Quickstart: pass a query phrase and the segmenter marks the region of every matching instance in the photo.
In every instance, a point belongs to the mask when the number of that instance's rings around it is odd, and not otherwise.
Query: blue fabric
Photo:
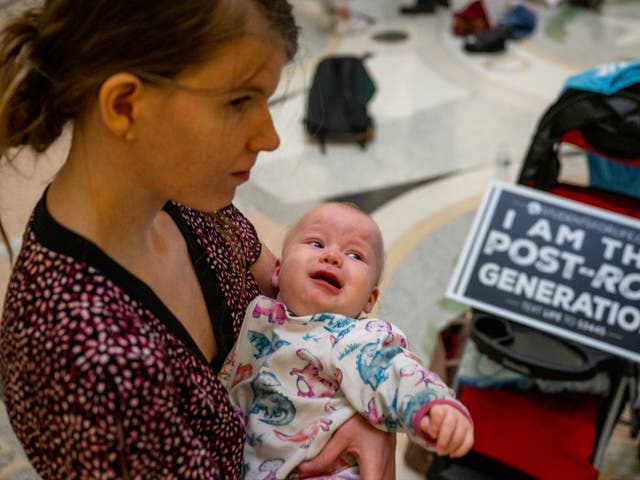
[[[508,387],[522,389],[530,388],[533,384],[533,379],[529,377],[508,369],[478,351],[474,343],[470,341],[466,343],[457,375],[457,379],[458,383],[479,388],[493,387],[494,388],[503,388]]]
[[[640,198],[640,168],[627,164],[607,159],[594,153],[588,152],[587,154],[589,169],[589,182],[591,187],[600,188],[606,190],[624,194],[636,198]]]
[[[635,61],[605,64],[593,68],[569,78],[565,83],[564,90],[571,88],[589,91],[598,92],[609,95],[634,84],[640,82],[640,59]]]
[[[508,369],[478,351],[473,341],[468,341],[465,346],[458,373],[457,380],[459,384],[480,388],[512,388],[526,390],[535,386],[543,392],[553,393],[564,392],[582,392],[606,395],[610,388],[610,381],[607,372],[601,372],[586,380],[573,381],[565,380],[548,380],[530,377]]]
[[[503,19],[501,20],[500,25],[507,27],[514,27],[514,28],[510,35],[510,38],[515,39],[519,39],[528,36],[534,31],[536,24],[536,18],[533,12],[521,5],[518,5],[508,11]]]

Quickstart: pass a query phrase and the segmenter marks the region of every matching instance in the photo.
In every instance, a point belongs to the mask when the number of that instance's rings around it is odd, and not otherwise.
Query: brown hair
[[[65,124],[81,117],[105,80],[114,73],[125,71],[144,77],[144,73],[158,77],[173,78],[186,69],[208,59],[213,50],[244,34],[249,12],[254,10],[265,20],[274,41],[292,59],[297,50],[297,29],[289,2],[284,0],[47,0],[41,5],[27,10],[6,25],[0,34],[0,156],[6,156],[11,147],[30,146],[38,152],[46,150],[60,135]],[[6,236],[0,223],[0,236]]]

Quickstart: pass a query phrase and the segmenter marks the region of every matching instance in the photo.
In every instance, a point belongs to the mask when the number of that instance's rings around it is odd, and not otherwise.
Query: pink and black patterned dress
[[[126,470],[132,479],[231,479],[240,477],[244,431],[217,374],[239,331],[246,306],[259,291],[254,279],[234,261],[228,245],[202,214],[170,202],[165,207],[183,233],[209,309],[219,354],[210,365],[184,328],[150,288],[110,258],[93,243],[60,225],[48,213],[43,196],[35,209],[24,236],[24,242],[9,283],[0,335],[0,371],[4,396],[11,423],[31,462],[44,479],[106,478],[123,478]],[[239,225],[250,265],[261,253],[254,226],[232,205],[223,211]]]

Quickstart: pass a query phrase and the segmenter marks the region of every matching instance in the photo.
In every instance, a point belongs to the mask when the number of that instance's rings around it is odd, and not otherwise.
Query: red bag
[[[487,30],[490,28],[489,23],[480,0],[475,0],[462,9],[454,12],[454,18],[453,33],[457,36],[463,36],[469,34]]]

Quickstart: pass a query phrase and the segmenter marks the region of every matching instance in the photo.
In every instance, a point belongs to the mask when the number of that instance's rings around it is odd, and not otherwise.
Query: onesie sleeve
[[[348,400],[370,423],[378,428],[389,431],[403,431],[409,435],[412,440],[427,448],[433,448],[434,443],[419,430],[419,422],[432,406],[443,403],[448,404],[459,410],[471,421],[468,410],[456,399],[453,391],[433,372],[429,371],[417,357],[406,348],[406,338],[400,329],[386,321],[378,319],[364,319],[354,322],[352,329],[333,346],[332,359],[342,376],[341,387]]]

